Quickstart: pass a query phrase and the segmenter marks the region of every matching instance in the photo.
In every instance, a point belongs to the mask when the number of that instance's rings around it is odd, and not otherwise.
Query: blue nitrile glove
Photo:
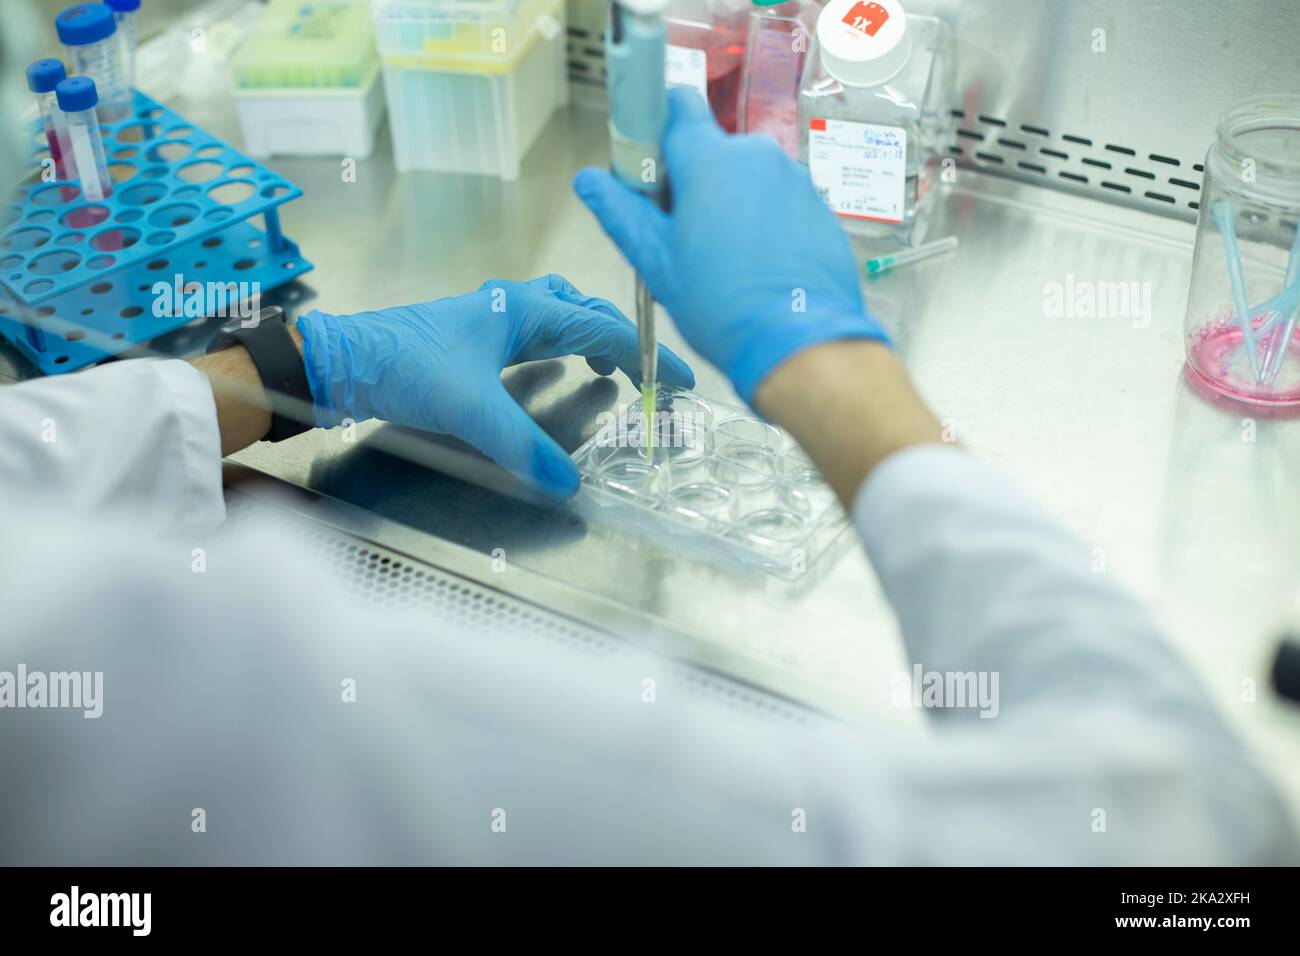
[[[304,339],[306,367],[319,426],[330,427],[347,418],[359,421],[374,417],[403,426],[452,435],[471,444],[542,492],[561,499],[576,493],[580,477],[568,454],[508,395],[499,375],[504,368],[522,362],[581,353],[594,371],[605,376],[619,367],[640,385],[635,325],[606,299],[585,296],[560,276],[551,275],[525,282],[488,281],[477,292],[415,305],[338,317],[315,309],[296,320]],[[694,375],[680,358],[660,346],[659,380],[676,387],[693,388]]]
[[[674,212],[668,215],[600,169],[580,171],[574,184],[578,193],[672,317],[689,344],[728,375],[740,396],[751,405],[758,385],[778,365],[802,349],[830,340],[858,338],[889,342],[885,331],[863,310],[856,258],[837,220],[814,191],[807,168],[789,159],[774,141],[765,136],[728,136],[718,127],[703,99],[695,91],[680,88],[670,91],[670,113],[664,144]]]

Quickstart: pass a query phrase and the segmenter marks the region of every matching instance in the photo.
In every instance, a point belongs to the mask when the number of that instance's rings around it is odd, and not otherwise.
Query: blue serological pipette
[[[1262,374],[1251,313],[1247,301],[1242,257],[1235,227],[1234,210],[1230,202],[1222,199],[1212,207],[1211,212],[1219,228],[1224,247],[1231,290],[1236,312],[1236,320],[1240,329],[1252,373],[1256,382],[1262,381]]]
[[[1290,347],[1292,337],[1300,317],[1300,307],[1291,311],[1279,338],[1274,338],[1265,359],[1265,383],[1269,388],[1274,385]],[[1298,226],[1291,249],[1283,283],[1285,288],[1293,287],[1300,279],[1300,228]],[[1278,313],[1278,318],[1284,318],[1286,313]]]
[[[612,166],[614,175],[626,185],[666,207],[668,194],[661,145],[667,119],[667,99],[665,79],[666,27],[663,16],[669,0],[612,0],[605,42]],[[653,462],[654,450],[653,428],[657,371],[657,346],[653,298],[640,274],[636,278],[635,306],[640,364],[643,424],[647,442],[646,457]]]

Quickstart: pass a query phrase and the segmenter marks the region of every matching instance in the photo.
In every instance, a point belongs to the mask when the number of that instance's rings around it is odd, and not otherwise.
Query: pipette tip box
[[[372,15],[383,74],[395,165],[400,171],[421,170],[518,179],[522,161],[556,110],[569,102],[564,0],[375,0]]]
[[[236,52],[231,65],[233,92],[247,153],[262,158],[277,155],[366,158],[370,155],[385,108],[378,56],[366,0],[324,0],[307,4],[299,0],[273,0]]]

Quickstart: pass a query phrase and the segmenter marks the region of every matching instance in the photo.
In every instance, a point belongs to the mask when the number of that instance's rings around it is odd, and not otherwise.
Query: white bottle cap
[[[906,30],[907,16],[898,0],[829,0],[818,18],[817,33],[823,66],[831,76],[847,86],[862,87],[874,86],[890,80],[904,68],[911,54],[911,39]]]

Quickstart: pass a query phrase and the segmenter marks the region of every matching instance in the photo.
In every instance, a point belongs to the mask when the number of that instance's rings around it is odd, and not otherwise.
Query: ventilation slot
[[[1079,132],[1054,134],[1050,128],[1027,118],[998,116],[953,109],[953,116],[962,119],[974,115],[981,127],[957,129],[958,142],[950,149],[962,164],[995,174],[1026,181],[1036,181],[1047,187],[1089,194],[1102,201],[1140,208],[1166,216],[1174,215],[1187,220],[1194,219],[1198,207],[1186,191],[1199,192],[1201,186],[1186,172],[1189,167],[1201,173],[1202,166],[1161,151],[1142,152],[1154,164],[1151,170],[1112,162],[1113,156],[1139,157],[1138,149]],[[1017,129],[1033,141],[988,132],[988,127]],[[1112,178],[1120,172],[1141,182],[1136,188]],[[1102,178],[1092,179],[1089,171],[1102,171]],[[969,152],[962,149],[966,140],[974,143]]]

